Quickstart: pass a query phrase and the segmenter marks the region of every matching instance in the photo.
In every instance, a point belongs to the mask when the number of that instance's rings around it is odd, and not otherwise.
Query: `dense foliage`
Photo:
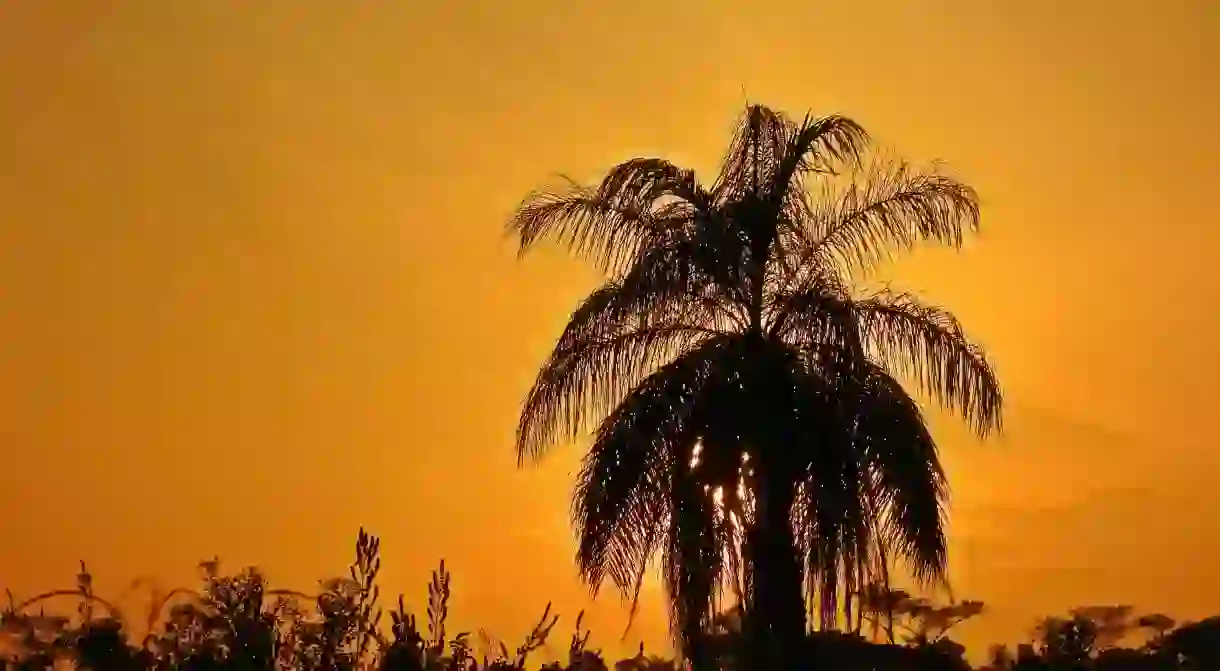
[[[180,589],[156,595],[144,624],[145,635],[138,644],[130,635],[130,623],[115,605],[94,593],[91,574],[82,566],[75,589],[50,591],[18,603],[10,592],[9,605],[0,616],[10,669],[51,669],[57,661],[74,661],[79,668],[114,670],[288,670],[483,671],[525,669],[528,658],[546,644],[559,619],[547,605],[537,625],[514,650],[486,634],[450,633],[446,628],[451,578],[442,561],[429,583],[426,619],[422,624],[405,608],[402,595],[389,613],[388,627],[384,627],[376,577],[380,568],[379,540],[361,530],[355,546],[355,559],[347,576],[323,581],[318,595],[269,588],[260,572],[252,567],[233,575],[221,575],[217,559],[201,563],[202,585],[198,590]],[[597,652],[586,649],[589,633],[582,630],[579,615],[569,645],[567,665],[549,664],[544,669],[607,669]],[[44,601],[75,596],[79,604],[74,616],[48,615],[39,608]],[[626,669],[674,668],[669,664],[642,655],[615,668]]]
[[[559,242],[605,271],[606,280],[575,309],[525,400],[518,429],[518,458],[539,458],[549,447],[593,434],[573,499],[580,574],[595,589],[607,580],[631,595],[653,559],[659,559],[675,632],[686,656],[702,661],[701,635],[727,592],[748,605],[745,625],[758,657],[774,668],[788,668],[805,636],[808,603],[817,619],[836,618],[844,597],[887,575],[897,559],[926,585],[942,580],[947,562],[944,522],[947,488],[937,449],[915,392],[955,412],[983,436],[1001,425],[1002,396],[997,374],[951,313],[900,292],[865,292],[859,280],[893,253],[926,243],[957,247],[980,223],[974,189],[938,171],[875,158],[865,129],[843,116],[793,118],[760,104],[744,112],[719,169],[711,178],[661,158],[637,157],[612,167],[598,185],[569,184],[529,195],[508,223],[524,254],[544,240]]]
[[[9,604],[0,614],[0,645],[9,669],[46,669],[65,664],[106,671],[217,670],[265,670],[508,671],[527,668],[528,660],[551,640],[559,619],[547,605],[537,625],[513,648],[484,633],[450,633],[446,628],[451,587],[443,562],[430,581],[424,622],[406,610],[401,595],[384,623],[376,579],[380,564],[377,538],[360,531],[348,576],[323,581],[318,595],[270,588],[256,568],[224,576],[216,560],[201,563],[202,586],[156,594],[144,621],[135,623],[93,590],[92,577],[83,565],[75,589],[54,590],[19,602],[9,592]],[[1012,651],[997,645],[987,671],[1177,671],[1220,668],[1220,617],[1180,624],[1162,614],[1137,616],[1130,606],[1078,608],[1062,618],[1048,618],[1036,626],[1033,641]],[[962,647],[946,636],[956,625],[985,611],[982,602],[938,603],[874,585],[856,595],[857,616],[840,631],[819,631],[809,635],[803,667],[842,670],[869,669],[969,671]],[[552,670],[673,671],[680,663],[643,654],[610,665],[588,645],[590,635],[577,615],[564,662],[528,667]],[[718,615],[705,635],[720,670],[758,668],[741,660],[741,616],[734,608]],[[48,614],[42,608],[53,600],[75,598],[77,607],[71,616]],[[133,636],[134,624],[144,627],[142,640]]]

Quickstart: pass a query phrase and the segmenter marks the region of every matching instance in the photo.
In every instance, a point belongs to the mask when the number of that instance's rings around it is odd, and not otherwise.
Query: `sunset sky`
[[[588,179],[631,155],[659,155],[711,172],[747,99],[792,111],[849,114],[886,146],[916,161],[941,160],[982,194],[984,232],[960,254],[929,250],[904,258],[882,277],[953,309],[996,362],[1009,402],[1005,437],[980,444],[952,421],[935,420],[954,487],[951,570],[958,595],[986,601],[992,612],[961,631],[965,644],[1022,640],[1035,617],[1084,603],[1127,603],[1188,618],[1220,612],[1220,439],[1220,312],[1220,4],[1207,0],[921,0],[732,2],[371,0],[0,0],[0,585],[22,593],[71,584],[79,558],[88,560],[101,594],[118,595],[137,576],[185,584],[199,560],[217,554],[231,569],[257,562],[278,583],[302,588],[345,569],[360,524],[383,537],[384,589],[422,610],[428,572],[443,555],[453,572],[456,626],[483,626],[515,642],[551,599],[569,622],[587,600],[574,571],[566,502],[579,448],[558,449],[540,469],[517,470],[511,441],[520,400],[570,310],[598,277],[556,248],[519,263],[501,226],[523,194],[561,172]],[[587,616],[597,642],[616,651],[625,613],[608,591]],[[663,645],[666,615],[654,585],[634,636]]]

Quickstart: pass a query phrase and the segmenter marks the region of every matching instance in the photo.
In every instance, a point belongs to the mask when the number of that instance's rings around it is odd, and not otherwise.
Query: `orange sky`
[[[139,574],[184,583],[198,560],[218,552],[232,567],[257,562],[277,581],[301,587],[345,567],[358,524],[383,535],[385,589],[421,605],[428,570],[444,555],[455,573],[455,617],[511,638],[523,633],[549,598],[568,616],[585,603],[571,563],[565,499],[577,449],[560,450],[543,468],[517,472],[511,441],[518,403],[572,305],[596,278],[556,249],[519,264],[499,231],[523,193],[560,171],[586,178],[633,154],[660,154],[705,170],[715,165],[745,98],[794,111],[849,113],[889,146],[915,159],[941,158],[983,194],[985,234],[960,255],[922,252],[891,269],[898,283],[953,308],[994,357],[1010,398],[1007,437],[979,446],[951,423],[938,422],[955,488],[952,571],[959,594],[988,601],[993,612],[963,631],[967,643],[1021,638],[1034,616],[1084,602],[1129,602],[1186,616],[1220,612],[1220,462],[1212,419],[1220,396],[1220,320],[1211,304],[1220,289],[1220,207],[1213,198],[1220,169],[1220,6],[1208,0],[1122,3],[1105,0],[773,2],[752,13],[752,3],[554,2],[223,0],[0,0],[0,584],[19,591],[70,584],[78,558],[88,559],[103,592],[115,594]],[[596,606],[591,621],[602,643],[614,643],[625,619],[610,596]],[[654,592],[639,631],[659,641],[665,619]]]

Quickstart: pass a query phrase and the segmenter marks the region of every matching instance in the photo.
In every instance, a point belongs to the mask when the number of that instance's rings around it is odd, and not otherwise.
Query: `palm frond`
[[[592,293],[572,315],[556,346],[560,350],[568,348],[582,340],[608,337],[639,327],[644,323],[655,325],[680,323],[697,324],[707,327],[735,324],[743,319],[734,306],[735,295],[726,294],[722,284],[712,272],[704,272],[695,244],[682,238],[662,246],[648,248],[640,254],[630,269],[620,278],[611,280]]]
[[[576,255],[592,260],[604,272],[617,273],[645,247],[663,241],[670,232],[685,225],[698,213],[707,211],[711,198],[696,181],[693,171],[682,169],[662,159],[639,158],[627,161],[613,168],[598,187],[585,186],[565,178],[562,188],[537,190],[527,196],[507,223],[506,230],[519,237],[519,254],[524,254],[541,239],[550,238],[568,246]]]
[[[631,590],[641,578],[640,567],[646,565],[659,543],[656,525],[667,513],[672,487],[670,474],[674,451],[680,449],[673,440],[660,436],[639,435],[633,432],[630,436],[617,435],[610,439],[599,441],[587,457],[579,475],[573,499],[572,518],[580,539],[577,554],[577,564],[582,578],[595,595],[608,577],[621,591]]]
[[[874,165],[866,173],[862,181],[854,181],[841,193],[836,195],[832,187],[824,190],[808,224],[812,229],[807,253],[812,263],[833,264],[847,271],[871,269],[876,264],[888,260],[894,249],[908,250],[924,239],[960,248],[965,232],[978,230],[980,214],[977,195],[971,187],[934,171],[916,171],[903,161],[886,165]]]
[[[864,563],[870,543],[870,521],[863,487],[864,481],[860,457],[842,437],[848,430],[848,422],[840,406],[841,400],[832,393],[825,376],[812,375],[798,381],[797,409],[792,415],[803,426],[793,447],[798,451],[804,472],[799,478],[796,512],[794,519],[796,537],[805,557],[806,580],[810,595],[818,599],[812,606],[822,624],[833,621],[839,607],[839,585],[853,581],[854,570]]]
[[[733,230],[751,240],[756,256],[761,253],[783,259],[790,251],[785,245],[773,246],[781,230],[809,219],[811,210],[804,184],[805,177],[811,173],[834,173],[837,163],[857,164],[868,139],[865,129],[849,119],[837,115],[818,118],[808,115],[798,124],[782,112],[758,105],[749,106],[741,118],[713,190],[714,202],[733,224]]]
[[[948,498],[948,484],[939,460],[937,446],[918,405],[896,380],[879,367],[874,366],[844,387],[843,393],[853,399],[855,423],[852,439],[870,474],[869,492],[877,523],[887,543],[903,560],[915,578],[925,583],[943,582],[947,563],[947,544],[944,528]]]
[[[679,202],[684,203],[691,213],[709,211],[712,205],[711,196],[698,182],[694,171],[680,167],[664,159],[648,157],[630,159],[612,168],[603,179],[597,191],[598,195],[609,201],[622,204],[642,202],[657,204]]]
[[[726,551],[718,522],[718,510],[709,491],[686,464],[675,462],[673,475],[674,490],[669,514],[668,535],[662,560],[664,586],[669,596],[674,639],[682,642],[688,657],[703,635],[711,629],[715,598],[726,577]]]
[[[543,456],[547,448],[559,440],[572,440],[582,435],[590,418],[602,416],[647,374],[684,353],[695,349],[717,334],[698,327],[680,325],[643,328],[610,338],[581,341],[569,348],[555,353],[543,366],[523,405],[517,432],[517,450],[520,463]]]
[[[784,154],[784,150],[797,124],[781,112],[762,105],[750,105],[739,118],[727,151],[722,161],[719,173],[711,191],[718,207],[740,199],[747,194],[760,194],[769,189]]]
[[[814,273],[808,275],[803,283],[791,291],[778,291],[771,295],[765,311],[769,336],[802,349],[818,345],[834,345],[850,352],[861,352],[862,344],[855,313],[851,308],[849,291],[834,273]]]
[[[983,437],[1002,426],[1002,394],[999,381],[982,349],[969,340],[957,319],[948,311],[922,304],[911,295],[882,292],[855,302],[853,306],[867,347],[889,371],[914,378],[923,390],[948,409],[955,411],[968,421],[979,436]]]
[[[599,196],[595,190],[570,182],[565,190],[538,190],[526,197],[505,227],[519,238],[519,256],[523,256],[541,239],[550,238],[569,247],[577,256],[589,259],[602,271],[611,272],[620,267],[636,250],[645,245],[666,226],[680,224],[681,216],[658,222],[650,210],[634,205],[617,205]]]
[[[851,119],[837,115],[818,117],[807,115],[799,126],[789,126],[788,139],[777,168],[769,194],[779,203],[787,200],[790,192],[804,190],[803,177],[810,173],[836,173],[836,164],[846,163],[850,166],[857,166],[869,142],[869,137],[865,129]]]
[[[834,626],[841,610],[850,621],[852,597],[864,584],[889,581],[889,557],[894,547],[918,577],[934,582],[944,568],[942,506],[946,491],[933,443],[917,406],[882,368],[854,354],[845,357],[838,346],[814,343],[806,353],[807,374],[793,377],[796,403],[791,416],[799,423],[792,459],[806,470],[800,478],[794,520],[796,537],[805,557],[806,586],[813,615],[825,627]]]
[[[572,439],[584,432],[587,416],[601,416],[643,377],[689,348],[740,323],[742,318],[734,310],[733,297],[724,295],[718,279],[700,271],[695,248],[681,240],[644,251],[625,277],[611,281],[590,295],[573,314],[528,395],[520,416],[517,437],[518,459],[540,456],[556,439]]]
[[[648,534],[656,525],[658,512],[667,508],[673,489],[674,468],[689,472],[692,451],[697,437],[692,419],[702,388],[727,348],[724,341],[711,341],[648,376],[605,417],[581,470],[573,500],[573,522],[581,536],[577,562],[582,575],[594,589],[608,576],[622,589],[629,589],[641,564],[651,552],[656,538]]]

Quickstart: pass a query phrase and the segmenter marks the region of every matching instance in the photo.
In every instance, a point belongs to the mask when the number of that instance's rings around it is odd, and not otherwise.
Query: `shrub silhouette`
[[[346,576],[323,581],[317,594],[271,588],[255,567],[224,575],[216,558],[200,563],[201,586],[153,593],[142,639],[134,639],[121,610],[93,592],[93,577],[82,562],[75,589],[52,590],[18,602],[10,592],[7,606],[0,613],[0,651],[9,670],[41,670],[69,664],[81,669],[108,671],[515,671],[533,668],[550,671],[674,671],[684,666],[678,661],[640,653],[609,666],[598,650],[588,648],[591,634],[583,625],[583,613],[576,614],[565,660],[530,667],[531,658],[548,643],[560,619],[548,603],[537,623],[514,649],[485,633],[447,632],[452,577],[442,561],[431,577],[423,626],[398,597],[384,628],[377,577],[381,565],[378,539],[361,529],[355,545],[355,558]],[[1082,606],[1061,617],[1046,618],[1035,627],[1033,640],[1012,650],[997,644],[981,671],[1190,671],[1220,669],[1220,616],[1182,624],[1161,613],[1137,615],[1131,606]],[[956,624],[985,612],[981,601],[943,604],[872,584],[855,597],[856,610],[845,631],[820,631],[807,636],[797,668],[843,671],[969,671],[963,647],[946,636]],[[727,671],[766,668],[745,657],[741,612],[735,608],[720,613],[703,636],[713,667]],[[44,607],[51,601],[75,599],[72,615],[49,614]]]
[[[0,615],[8,669],[50,669],[58,662],[73,662],[78,669],[116,670],[248,671],[278,669],[308,671],[504,671],[525,669],[530,657],[546,644],[559,619],[547,604],[539,621],[512,654],[502,642],[478,658],[473,650],[469,631],[448,636],[446,628],[451,577],[442,561],[429,582],[425,630],[421,633],[414,615],[406,610],[402,595],[390,612],[388,634],[380,626],[382,615],[376,578],[380,568],[379,539],[360,530],[348,576],[321,581],[319,594],[270,589],[256,567],[230,575],[222,575],[218,558],[200,563],[201,585],[197,590],[181,588],[155,595],[145,624],[149,630],[138,646],[131,641],[124,617],[116,607],[92,593],[92,576],[83,564],[76,589],[50,591],[19,603],[9,592],[9,604]],[[586,648],[590,633],[581,629],[582,613],[576,619],[566,664],[554,663],[543,668],[555,670],[608,669],[598,652]],[[74,617],[47,615],[40,607],[44,601],[72,597],[79,603]],[[672,669],[674,665],[643,657],[618,666],[625,669]]]

